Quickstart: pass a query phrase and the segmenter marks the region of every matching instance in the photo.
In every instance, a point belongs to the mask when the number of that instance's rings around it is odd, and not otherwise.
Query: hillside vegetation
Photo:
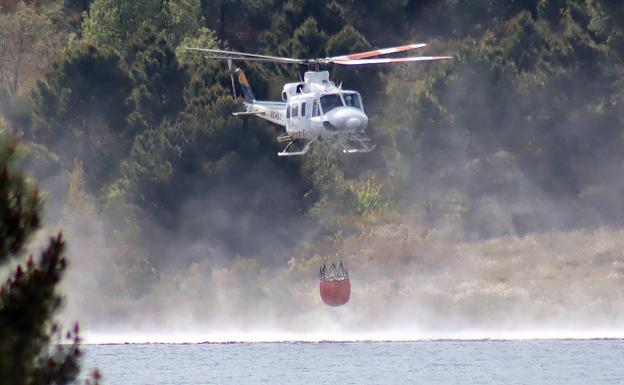
[[[136,305],[152,310],[175,305],[175,298],[202,287],[207,295],[184,310],[192,315],[201,301],[218,301],[219,294],[241,299],[259,292],[273,297],[272,278],[304,263],[306,272],[282,278],[286,282],[302,280],[307,287],[292,286],[293,306],[309,303],[297,296],[298,290],[318,302],[310,283],[320,262],[341,247],[355,278],[353,302],[375,314],[388,298],[413,298],[409,303],[436,315],[423,321],[456,319],[486,326],[496,316],[512,311],[534,322],[573,315],[581,302],[589,305],[580,318],[598,314],[608,323],[623,317],[612,307],[622,300],[624,249],[620,227],[624,222],[624,26],[624,4],[609,0],[441,1],[187,0],[44,0],[0,2],[0,109],[8,130],[21,136],[21,162],[47,193],[46,225],[64,227],[77,259],[68,273],[67,287],[84,294],[69,301],[69,310],[95,323],[107,318],[92,307],[98,300],[110,304],[111,314]],[[188,45],[297,57],[323,57],[409,43],[428,42],[422,53],[453,55],[453,61],[352,69],[330,68],[333,81],[361,92],[370,122],[369,133],[379,145],[375,153],[346,156],[325,142],[303,158],[277,158],[279,129],[259,119],[232,117],[242,102],[232,98],[226,65],[180,49]],[[302,68],[241,63],[259,99],[278,99],[283,82],[296,80]],[[241,279],[242,293],[227,295],[227,287]],[[287,311],[276,302],[268,301],[273,312]],[[343,246],[334,240],[342,233]],[[472,275],[462,275],[467,264]],[[410,318],[399,311],[396,319]]]

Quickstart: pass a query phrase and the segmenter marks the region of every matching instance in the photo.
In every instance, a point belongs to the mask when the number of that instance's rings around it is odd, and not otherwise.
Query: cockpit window
[[[342,99],[341,99],[339,95],[335,94],[330,94],[328,95],[323,95],[320,99],[322,108],[324,113],[326,113],[337,107],[342,107],[343,105]]]
[[[342,94],[345,102],[346,106],[351,107],[353,107],[361,110],[362,109],[359,95],[358,94],[353,92],[349,92],[349,93],[346,92]]]

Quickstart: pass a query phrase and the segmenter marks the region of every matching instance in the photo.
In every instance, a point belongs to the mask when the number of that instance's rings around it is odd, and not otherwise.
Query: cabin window
[[[330,94],[328,95],[324,95],[320,97],[322,108],[324,113],[327,113],[333,109],[338,107],[342,107],[344,105],[343,104],[342,100],[338,94]]]
[[[360,98],[358,94],[354,92],[352,92],[346,93],[346,92],[342,94],[345,102],[346,106],[351,107],[353,107],[361,110],[362,108]]]
[[[292,108],[292,117],[294,118],[298,117],[298,105],[293,105]]]
[[[306,104],[304,101],[301,106],[301,116],[304,117],[305,117],[306,113]]]
[[[319,115],[318,110],[318,104],[317,99],[314,99],[312,105],[312,117],[314,117]]]
[[[286,112],[286,118],[289,119],[291,115],[291,112],[290,105],[287,105]]]

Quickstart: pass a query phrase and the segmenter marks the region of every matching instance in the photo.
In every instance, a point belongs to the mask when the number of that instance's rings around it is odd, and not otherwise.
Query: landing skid
[[[367,153],[372,151],[376,148],[376,144],[371,144],[371,139],[364,135],[359,135],[355,136],[349,137],[344,140],[338,140],[338,142],[343,149],[343,153],[347,154],[360,153]]]
[[[319,138],[317,137],[311,140],[300,139],[296,139],[290,140],[282,152],[278,152],[278,156],[300,156],[306,154],[311,147],[311,145]],[[294,144],[300,142],[305,142],[305,143],[302,149],[298,151],[294,151],[290,150]]]
[[[376,144],[371,144],[371,139],[362,134],[356,134],[346,137],[332,139],[337,142],[338,142],[345,154],[363,153],[367,153],[372,151],[376,148]],[[320,139],[319,137],[312,139],[295,138],[289,135],[282,135],[277,138],[279,142],[288,142],[285,148],[280,152],[278,152],[278,156],[298,156],[305,155],[310,149],[313,143]],[[303,142],[303,146],[298,150],[292,150],[293,146],[298,147]]]

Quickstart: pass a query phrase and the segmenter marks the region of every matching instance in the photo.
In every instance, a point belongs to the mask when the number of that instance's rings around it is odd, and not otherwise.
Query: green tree
[[[200,0],[170,0],[165,3],[163,8],[164,18],[164,29],[167,35],[167,39],[174,48],[186,37],[194,35],[200,27],[202,23],[201,16],[201,4]]]
[[[332,76],[338,83],[343,83],[345,88],[357,90],[363,94],[364,102],[371,102],[381,95],[383,88],[379,78],[380,66],[371,67],[363,69],[351,68],[343,68],[337,65],[332,72]],[[364,36],[351,25],[347,25],[339,32],[329,38],[325,46],[327,56],[335,56],[366,51],[371,49],[371,45]],[[367,107],[371,105],[366,103]]]
[[[205,26],[213,30],[216,34],[219,40],[228,42],[233,46],[243,48],[252,51],[257,51],[258,45],[258,35],[270,27],[271,23],[271,19],[270,15],[283,5],[273,0],[219,0],[217,1],[201,1],[202,16],[205,22]]]
[[[162,33],[157,33],[150,27],[145,26],[140,29],[134,39],[129,43],[125,53],[126,61],[130,69],[133,85],[133,89],[130,99],[135,110],[130,114],[130,121],[137,132],[146,129],[156,129],[162,123],[170,123],[175,121],[178,113],[184,106],[183,91],[187,81],[187,77],[183,68],[179,65],[175,53]]]
[[[157,19],[160,15],[161,9],[161,0],[139,0],[135,1],[115,0],[94,0],[90,6],[88,14],[84,14],[84,19],[82,27],[84,38],[91,41],[100,46],[116,49],[120,49],[134,34],[142,24],[146,21]]]
[[[622,130],[618,94],[621,63],[610,47],[609,38],[590,27],[591,5],[577,1],[558,2],[553,0],[506,8],[505,4],[477,2],[474,7],[484,6],[494,16],[484,28],[467,31],[471,36],[450,40],[457,60],[430,66],[424,73],[413,67],[397,67],[385,78],[387,97],[382,123],[393,139],[396,152],[382,148],[392,171],[407,177],[405,202],[418,202],[411,208],[432,225],[447,220],[464,223],[465,229],[481,236],[489,236],[525,228],[595,223],[596,215],[617,220],[619,209],[605,210],[606,201],[612,207],[619,207],[610,192],[620,191],[620,187],[597,174],[584,171],[594,166],[615,173],[621,163]],[[556,202],[559,212],[575,213],[564,219],[547,218],[541,213],[543,201]],[[473,10],[468,2],[454,1],[449,17],[467,18]],[[608,161],[598,162],[594,154],[597,148]],[[503,211],[508,218],[500,219]],[[462,9],[468,13],[455,14]]]
[[[230,115],[238,109],[230,97],[222,97],[212,104],[186,110],[175,124],[164,127],[158,131],[148,131],[136,139],[130,158],[123,165],[123,178],[119,183],[126,200],[136,206],[139,219],[144,226],[156,232],[162,228],[161,242],[154,241],[154,256],[160,256],[156,263],[162,266],[165,251],[180,232],[207,241],[227,251],[226,255],[269,255],[281,245],[289,244],[301,228],[296,227],[310,202],[302,198],[311,186],[301,174],[298,162],[285,161],[275,155],[279,147],[275,141],[274,132],[262,122],[255,120],[245,121]],[[268,238],[280,242],[267,242]]]
[[[6,89],[9,97],[14,98],[26,88],[28,84],[32,84],[35,78],[44,72],[58,53],[65,47],[66,42],[63,36],[50,18],[30,5],[20,1],[13,13],[0,13],[0,63],[0,85]]]
[[[567,0],[540,0],[537,7],[538,14],[541,19],[545,20],[552,25],[555,26],[561,23],[561,22],[566,10]]]
[[[36,384],[67,384],[77,382],[81,353],[77,325],[65,336],[55,317],[60,308],[62,300],[58,287],[66,269],[67,262],[64,256],[65,244],[60,234],[50,240],[47,247],[36,260],[31,255],[25,263],[19,263],[0,288],[0,373],[3,383],[19,385]],[[22,258],[29,239],[40,226],[41,197],[37,190],[27,183],[22,175],[14,169],[15,143],[8,140],[3,136],[0,140],[0,196],[0,266],[12,261],[18,261]],[[100,377],[96,373],[95,382]]]
[[[335,34],[343,28],[345,17],[343,8],[337,1],[323,2],[311,0],[288,0],[274,16],[270,30],[263,33],[261,37],[265,44],[274,54],[277,49],[282,54],[291,56],[295,53],[288,51],[294,48],[298,50],[298,54],[314,57],[325,50],[318,45],[324,43],[328,36]],[[313,45],[309,47],[304,46],[309,42]],[[294,36],[298,29],[298,36]]]
[[[608,48],[622,59],[624,56],[624,27],[621,22],[624,15],[624,6],[621,2],[609,0],[591,0],[587,2],[588,11],[590,18],[589,29],[594,32],[602,39],[606,42]]]
[[[200,28],[197,32],[195,36],[185,38],[176,50],[176,55],[179,61],[184,65],[188,75],[189,81],[184,91],[184,98],[187,107],[193,109],[200,108],[205,105],[210,104],[220,97],[231,93],[230,77],[227,71],[227,67],[223,61],[205,59],[204,56],[195,51],[184,50],[183,47],[193,47],[219,49],[219,42],[214,32],[207,28]],[[257,85],[254,81],[254,88],[257,92]],[[243,63],[235,63],[238,65]]]
[[[313,17],[309,17],[295,30],[291,39],[286,42],[286,48],[284,50],[294,57],[308,58],[322,57],[325,51],[325,47],[327,40],[327,36],[323,31],[318,29],[317,21]]]
[[[176,49],[176,56],[181,64],[194,67],[194,68],[209,65],[214,62],[205,59],[202,55],[198,55],[197,53],[183,48],[196,48],[219,49],[219,42],[216,36],[215,32],[205,27],[203,27],[198,29],[194,35],[185,37]]]
[[[129,108],[127,101],[131,88],[131,81],[122,67],[120,57],[108,50],[102,50],[86,44],[69,51],[60,61],[56,62],[42,80],[38,81],[36,89],[32,92],[33,112],[33,122],[32,135],[35,141],[46,145],[63,159],[66,168],[71,168],[75,159],[82,160],[85,165],[85,173],[90,191],[96,191],[112,177],[117,169],[120,160],[129,150],[134,134],[128,126],[127,119]]]
[[[174,47],[185,37],[193,34],[202,25],[200,0],[168,0],[164,1],[156,0],[125,1],[121,0],[95,0],[91,3],[88,14],[84,15],[83,30],[83,37],[99,46],[109,47],[120,51],[142,26],[147,25],[165,34]]]

